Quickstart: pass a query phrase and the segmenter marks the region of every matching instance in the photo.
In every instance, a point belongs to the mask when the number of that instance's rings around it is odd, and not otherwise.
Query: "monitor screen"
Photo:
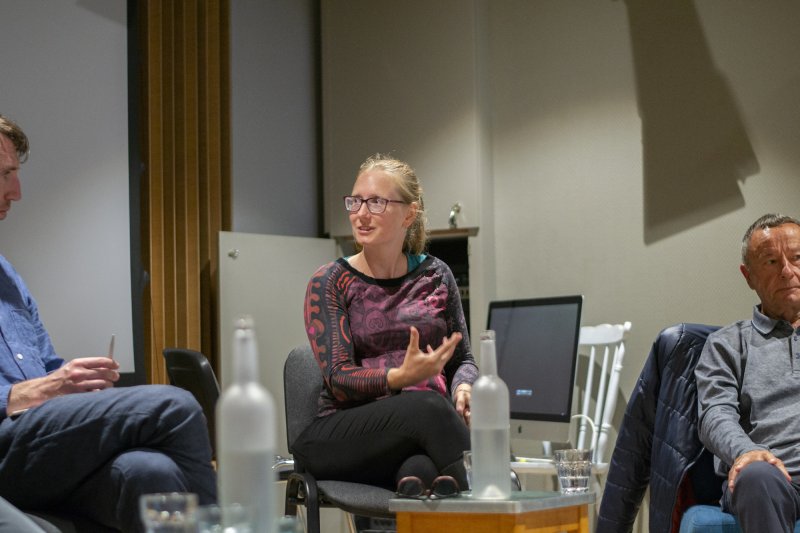
[[[498,373],[509,388],[511,428],[511,439],[525,439],[566,441],[573,409],[573,397],[583,296],[578,295],[544,298],[490,302],[487,327],[495,331]]]

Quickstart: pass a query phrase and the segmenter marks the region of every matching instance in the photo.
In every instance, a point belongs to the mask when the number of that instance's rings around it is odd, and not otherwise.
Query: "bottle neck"
[[[481,354],[480,375],[485,376],[490,376],[488,375],[497,376],[497,371],[496,352],[494,339],[482,339],[480,344],[481,348]]]
[[[256,342],[253,329],[236,329],[234,336],[233,367],[233,383],[242,384],[257,380],[258,376],[258,359]]]

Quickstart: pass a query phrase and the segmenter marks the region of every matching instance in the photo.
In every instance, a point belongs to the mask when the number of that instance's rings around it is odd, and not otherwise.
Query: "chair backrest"
[[[220,393],[220,387],[213,369],[205,356],[201,353],[193,350],[180,348],[165,348],[162,353],[165,359],[170,384],[191,392],[202,408],[208,424],[212,450],[216,452],[215,448],[216,444],[215,439],[216,432],[215,415],[215,409]]]
[[[594,449],[593,461],[603,463],[605,450],[614,415],[619,388],[619,380],[625,352],[624,340],[631,327],[630,321],[623,324],[603,324],[596,326],[587,326],[580,328],[579,353],[585,354],[588,360],[587,372],[578,425],[577,447]],[[600,375],[596,377],[595,370],[599,366]],[[587,446],[587,432],[590,440]],[[591,402],[594,398],[594,410]]]
[[[288,448],[290,453],[296,439],[302,432],[316,417],[318,410],[318,402],[323,384],[321,372],[317,362],[309,345],[301,345],[292,350],[287,357],[284,367],[285,416]]]

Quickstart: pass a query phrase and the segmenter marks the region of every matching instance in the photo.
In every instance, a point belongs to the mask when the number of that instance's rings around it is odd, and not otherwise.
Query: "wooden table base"
[[[588,504],[581,504],[573,506],[540,510],[516,514],[443,513],[423,512],[397,512],[397,533],[419,533],[426,532],[449,533],[548,533],[566,532],[571,533],[589,533]]]

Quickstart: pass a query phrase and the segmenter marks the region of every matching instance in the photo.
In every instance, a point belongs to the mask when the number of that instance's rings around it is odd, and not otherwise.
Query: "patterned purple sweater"
[[[388,280],[371,278],[353,269],[343,257],[319,268],[308,284],[305,305],[305,322],[307,334],[323,375],[325,385],[320,396],[318,416],[328,415],[336,411],[385,397],[397,392],[389,389],[386,376],[389,369],[401,366],[409,340],[409,327],[414,325],[420,333],[419,347],[424,350],[428,344],[435,348],[441,344],[443,337],[458,331],[462,333],[462,339],[441,374],[404,390],[433,390],[445,395],[453,393],[460,383],[474,383],[478,373],[471,350],[459,294],[452,272],[444,262],[429,255],[418,267],[404,276]]]

